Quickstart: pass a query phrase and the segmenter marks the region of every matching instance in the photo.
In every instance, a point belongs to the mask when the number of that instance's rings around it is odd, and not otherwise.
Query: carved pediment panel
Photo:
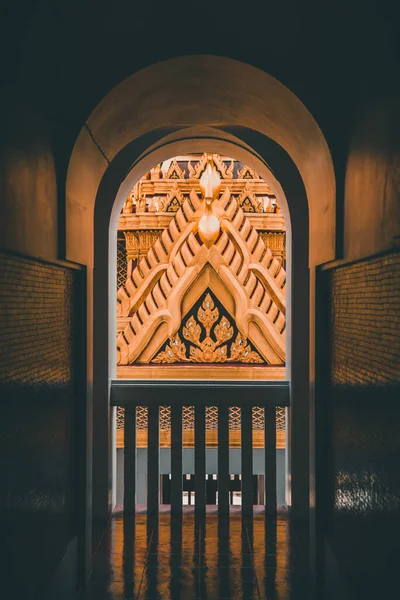
[[[184,199],[184,195],[180,189],[178,184],[176,182],[173,187],[167,195],[160,202],[160,210],[164,212],[177,212],[177,211],[183,203]]]
[[[219,363],[261,363],[265,362],[258,352],[254,350],[251,344],[238,330],[234,321],[212,293],[209,288],[183,320],[180,330],[168,340],[161,351],[153,358],[152,362],[162,364],[185,363],[208,363],[212,364]]]
[[[184,179],[185,177],[185,172],[180,166],[175,157],[172,161],[170,166],[167,172],[164,177],[166,179]]]
[[[238,172],[238,179],[259,179],[259,175],[252,169],[248,166],[244,165],[242,169]]]
[[[203,213],[202,203],[193,190],[190,196],[190,202],[186,199],[166,228],[147,253],[139,262],[124,286],[118,290],[118,316],[127,323],[118,335],[118,365],[128,365],[136,363],[148,364],[160,350],[167,352],[166,343],[172,352],[178,345],[182,361],[206,362],[206,349],[213,351],[213,360],[239,361],[250,355],[256,362],[256,356],[251,352],[257,352],[265,364],[276,365],[283,364],[285,357],[285,298],[284,293],[286,274],[280,262],[274,258],[271,251],[253,227],[235,198],[226,190],[215,206],[221,222],[221,235],[209,249],[203,244],[197,234],[199,218]],[[241,337],[236,334],[230,339],[237,340],[236,348],[226,342],[226,353],[220,351],[224,345],[212,330],[208,336],[208,349],[203,345],[204,335],[191,340],[190,348],[185,352],[181,346],[186,338],[182,328],[190,329],[183,316],[188,312],[184,308],[187,296],[197,287],[196,300],[204,291],[204,274],[211,270],[218,286],[226,291],[225,298],[233,298],[233,304],[229,310],[231,316],[226,331],[235,326]],[[199,315],[193,314],[193,327],[201,327]],[[221,324],[219,336],[223,333]],[[243,344],[246,350],[241,352]],[[178,331],[179,339],[175,337]]]

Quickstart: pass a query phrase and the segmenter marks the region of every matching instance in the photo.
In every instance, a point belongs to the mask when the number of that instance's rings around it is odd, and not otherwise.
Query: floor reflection
[[[289,520],[281,516],[275,521],[266,521],[263,515],[242,519],[239,514],[219,519],[217,514],[197,515],[192,513],[175,516],[163,513],[158,519],[141,514],[125,519],[120,514],[114,517],[100,544],[95,557],[93,572],[85,592],[81,593],[80,600],[219,600],[292,600],[296,598],[308,598],[306,587],[307,577],[292,577],[296,567],[292,559],[299,554],[299,549],[292,549]],[[304,587],[297,591],[294,585],[299,579]]]

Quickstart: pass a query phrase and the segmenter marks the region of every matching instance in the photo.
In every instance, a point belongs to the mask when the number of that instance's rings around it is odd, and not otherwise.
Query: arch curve
[[[191,127],[246,128],[269,138],[283,148],[294,162],[303,180],[309,204],[309,220],[312,243],[309,250],[310,266],[335,258],[335,182],[333,165],[327,143],[317,123],[301,101],[286,87],[270,75],[250,65],[225,57],[197,55],[172,59],[153,65],[135,73],[123,81],[107,94],[91,114],[87,122],[91,135],[85,127],[79,135],[72,153],[67,178],[66,253],[68,259],[90,265],[93,261],[93,239],[89,240],[89,247],[81,243],[92,227],[96,197],[100,182],[109,165],[123,148],[135,140],[167,127],[171,130],[180,130]],[[93,137],[103,152],[103,156],[93,142]]]
[[[313,355],[309,326],[310,308],[313,304],[313,284],[309,285],[309,265],[312,277],[314,266],[335,258],[335,185],[333,165],[327,144],[318,125],[299,99],[277,80],[256,68],[230,59],[212,56],[196,56],[168,60],[135,73],[107,94],[88,119],[88,128],[83,128],[75,144],[68,169],[66,195],[66,254],[68,259],[87,265],[88,281],[88,392],[93,395],[93,428],[96,432],[93,449],[96,460],[93,473],[93,513],[99,518],[106,518],[110,508],[109,484],[111,468],[109,402],[109,382],[115,371],[115,340],[115,305],[108,300],[115,293],[115,287],[108,289],[110,260],[116,262],[110,236],[123,201],[124,191],[159,161],[180,153],[179,146],[187,151],[204,150],[206,142],[208,151],[222,153],[222,148],[230,147],[228,154],[243,160],[269,183],[285,212],[286,223],[291,224],[292,268],[287,310],[293,325],[293,334],[286,364],[288,377],[291,382],[292,418],[295,425],[292,436],[292,468],[291,483],[293,516],[305,518],[308,510],[308,456],[297,451],[308,437],[309,376]],[[290,307],[290,297],[296,298],[296,303]],[[286,199],[290,202],[290,221]]]

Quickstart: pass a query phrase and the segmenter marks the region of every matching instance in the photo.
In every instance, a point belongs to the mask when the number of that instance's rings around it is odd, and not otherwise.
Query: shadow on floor
[[[255,514],[252,519],[243,519],[238,513],[220,519],[214,512],[198,519],[193,513],[185,513],[179,518],[163,512],[158,521],[145,514],[137,514],[136,518],[114,515],[98,547],[94,560],[93,572],[85,590],[79,596],[79,600],[271,600],[308,600],[307,556],[302,552],[297,534],[293,535],[289,519],[280,516],[277,520],[267,520],[263,515]]]

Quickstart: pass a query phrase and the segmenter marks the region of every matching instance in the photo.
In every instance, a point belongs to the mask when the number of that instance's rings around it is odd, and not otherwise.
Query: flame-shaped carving
[[[169,364],[178,362],[213,363],[237,362],[244,363],[263,363],[264,361],[258,353],[252,350],[246,339],[238,332],[233,343],[234,330],[227,318],[223,315],[218,323],[219,311],[208,292],[197,314],[198,323],[192,314],[183,328],[184,343],[177,332],[172,338],[171,337],[164,351],[160,352],[151,362]],[[211,335],[211,330],[215,324],[214,339]],[[200,340],[203,330],[205,330],[205,337]]]

